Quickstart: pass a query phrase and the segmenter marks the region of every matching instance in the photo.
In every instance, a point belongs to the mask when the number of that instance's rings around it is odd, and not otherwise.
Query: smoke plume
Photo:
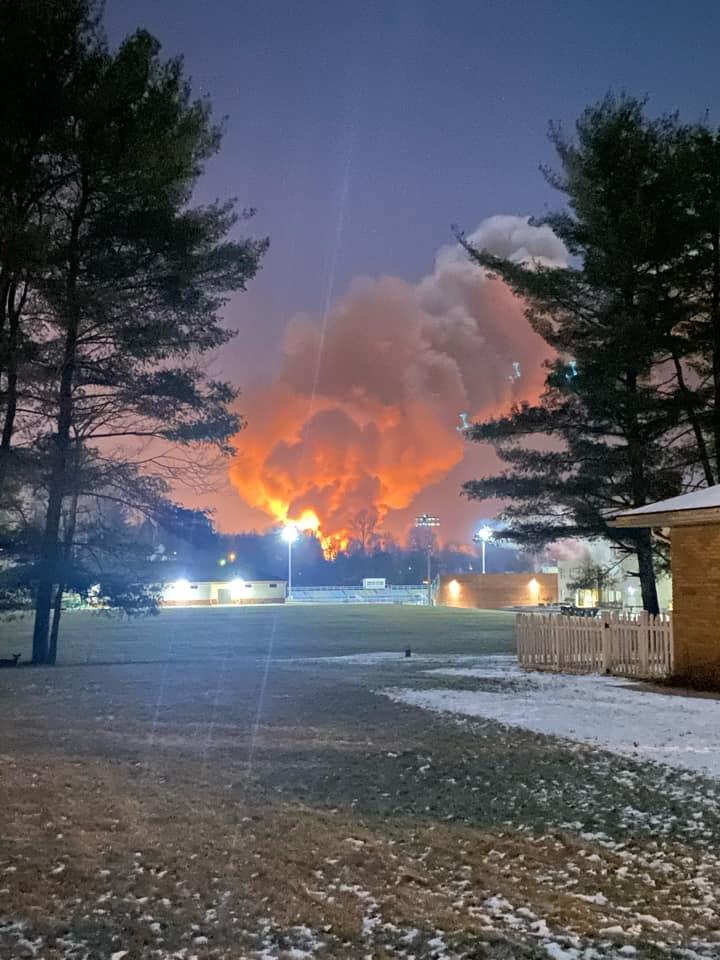
[[[502,282],[473,265],[460,245],[450,245],[438,251],[433,271],[414,285],[391,275],[356,281],[323,321],[307,315],[296,316],[285,329],[282,365],[273,381],[256,385],[245,393],[243,406],[249,425],[237,439],[238,453],[231,467],[231,481],[243,499],[275,520],[302,520],[303,526],[320,527],[328,548],[343,546],[350,535],[353,517],[363,510],[392,527],[393,512],[409,507],[423,490],[442,481],[463,458],[466,445],[458,429],[463,413],[471,420],[501,413],[514,401],[536,398],[543,381],[541,362],[547,347],[525,321],[523,304]],[[505,257],[561,265],[568,258],[562,243],[549,228],[532,226],[524,217],[496,216],[484,221],[468,239],[475,245]]]

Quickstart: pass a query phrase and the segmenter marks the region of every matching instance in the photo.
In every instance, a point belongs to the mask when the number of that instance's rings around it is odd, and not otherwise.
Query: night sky
[[[359,276],[393,275],[414,282],[431,270],[436,250],[451,239],[451,223],[471,230],[491,214],[540,214],[555,202],[537,167],[553,158],[545,136],[549,119],[569,127],[581,110],[611,88],[649,97],[652,111],[679,110],[686,119],[720,119],[720,86],[717,81],[720,46],[720,3],[607,0],[395,0],[358,2],[309,0],[107,0],[106,25],[112,43],[137,26],[145,26],[161,40],[166,55],[183,54],[196,91],[209,94],[217,114],[228,116],[222,153],[210,164],[199,199],[231,196],[258,210],[252,232],[270,236],[272,246],[258,280],[228,308],[228,322],[240,329],[240,336],[215,362],[218,370],[241,385],[252,378],[271,375],[279,362],[279,340],[288,321],[300,310],[318,316]],[[248,520],[228,496],[216,498],[221,526],[235,528]]]

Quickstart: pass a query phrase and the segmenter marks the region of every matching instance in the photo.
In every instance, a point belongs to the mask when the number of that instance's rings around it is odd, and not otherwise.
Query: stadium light
[[[287,524],[283,529],[281,535],[283,539],[286,542],[291,544],[297,541],[299,535],[297,527],[291,524]]]
[[[439,527],[440,523],[439,517],[425,513],[416,518],[416,527]],[[431,571],[432,543],[429,538],[427,549],[427,572],[428,594],[428,606],[432,605],[432,590]]]
[[[299,535],[297,527],[293,524],[286,524],[281,532],[282,539],[288,544],[288,579],[287,600],[292,599],[292,546],[298,539]]]
[[[486,543],[493,538],[493,530],[486,525],[483,525],[478,531],[473,538],[474,542],[481,544],[482,568],[482,574],[486,574]]]

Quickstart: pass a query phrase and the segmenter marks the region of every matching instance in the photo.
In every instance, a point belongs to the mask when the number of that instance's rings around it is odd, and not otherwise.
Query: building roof
[[[611,526],[636,528],[641,527],[650,527],[700,525],[712,523],[720,523],[720,485],[716,485],[644,506],[618,514],[611,522]]]
[[[148,571],[148,578],[166,582],[182,579],[192,582],[230,582],[236,579],[241,579],[248,583],[257,582],[285,582],[286,576],[273,576],[264,571],[250,568],[240,563],[221,567],[215,564],[204,565],[171,561],[153,563]]]

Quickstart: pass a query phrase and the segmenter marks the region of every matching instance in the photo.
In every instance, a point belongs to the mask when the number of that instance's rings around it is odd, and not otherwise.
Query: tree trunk
[[[713,233],[712,240],[712,271],[711,310],[710,321],[713,341],[712,352],[713,403],[712,417],[715,466],[715,473],[720,474],[720,228],[716,228]]]
[[[0,284],[0,389],[2,385],[3,372],[8,378],[8,363],[10,334],[6,330],[8,318],[8,301],[10,286],[7,276],[3,274]],[[7,464],[9,453],[5,445],[0,445],[0,495],[2,491],[7,470]],[[5,437],[5,428],[3,427],[2,436]],[[7,421],[7,409],[4,420]]]
[[[642,600],[644,610],[653,615],[658,615],[659,609],[655,572],[654,572],[651,534],[650,530],[639,530],[636,549]]]
[[[59,535],[63,501],[66,493],[67,477],[67,461],[71,438],[76,357],[78,346],[80,307],[77,288],[80,264],[79,236],[87,205],[87,182],[83,176],[81,187],[81,195],[72,220],[68,245],[67,279],[65,285],[65,312],[66,331],[60,380],[57,425],[49,486],[46,519],[40,555],[40,571],[36,596],[32,659],[34,663],[46,663],[49,651],[48,640],[54,586],[59,583]]]
[[[716,483],[705,438],[697,414],[694,398],[685,381],[681,360],[673,347],[672,356],[678,385],[693,432],[706,484],[710,487]]]
[[[20,318],[25,297],[21,297],[20,302],[16,302],[17,285],[14,281],[9,287],[7,298],[8,331],[6,353],[6,403],[5,414],[0,444],[4,454],[9,448],[11,444],[17,410],[17,391],[20,343]]]
[[[54,440],[53,460],[50,479],[45,526],[40,554],[39,575],[35,606],[35,618],[33,635],[32,662],[38,664],[48,662],[48,637],[50,626],[54,586],[60,582],[59,564],[60,556],[60,542],[59,537],[63,502],[66,494],[68,453],[70,444],[70,432],[72,421],[72,393],[76,337],[73,329],[66,338],[66,362],[62,373],[60,395],[60,409],[58,419],[58,430]]]
[[[62,602],[67,581],[66,572],[65,576],[61,575],[57,587],[53,603],[52,618],[48,651],[46,661],[50,665],[56,665],[59,630],[62,611]],[[78,499],[77,487],[73,494],[70,510],[68,515],[62,551],[63,571],[67,571],[72,559],[77,515]],[[79,467],[76,461],[75,470]]]
[[[637,372],[629,369],[627,375],[628,399],[628,413],[626,427],[627,449],[630,472],[633,507],[641,507],[648,503],[648,487],[645,471],[643,442],[637,415]],[[659,612],[655,574],[653,564],[653,555],[651,534],[649,530],[638,530],[635,540],[643,605],[644,610],[654,615]]]
[[[62,610],[62,603],[65,586],[62,581],[58,584],[52,606],[52,622],[50,632],[50,637],[48,651],[46,661],[47,665],[55,665],[57,654],[57,647],[60,621]]]
[[[59,436],[56,439],[56,448],[50,486],[45,528],[41,548],[40,569],[35,604],[35,615],[32,651],[32,662],[36,664],[46,663],[48,659],[48,642],[54,586],[58,582],[59,536],[60,522],[64,495],[65,469],[67,446],[63,446]]]

